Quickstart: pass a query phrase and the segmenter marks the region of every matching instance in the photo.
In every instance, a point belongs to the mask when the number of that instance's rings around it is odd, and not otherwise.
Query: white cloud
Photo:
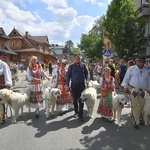
[[[77,17],[77,20],[80,25],[80,26],[84,31],[86,34],[93,26],[93,24],[95,20],[96,19],[91,16],[85,15],[87,16],[81,16]]]
[[[77,15],[77,12],[72,8],[68,8],[64,9],[56,9],[53,11],[55,20],[56,21],[64,23],[65,22],[69,22],[73,20]]]
[[[25,11],[21,10],[12,3],[11,2],[1,1],[0,9],[1,15],[2,18],[1,19],[2,22],[2,19],[6,19],[9,23],[9,21],[24,22],[29,23],[35,21],[36,19],[29,11]],[[4,21],[6,20],[3,20],[3,22]]]
[[[105,5],[104,3],[100,2],[97,4],[101,7]]]
[[[46,4],[47,4],[48,8],[47,6],[47,9],[52,10],[56,7],[60,8],[64,8],[68,7],[67,2],[66,1],[68,0],[62,0],[58,1],[54,0],[42,0],[40,1]]]
[[[95,4],[96,2],[96,0],[84,0],[85,2],[89,2]]]
[[[8,1],[3,0],[2,2],[1,0],[0,11],[0,26],[4,28],[4,30],[8,35],[12,30],[15,25],[15,28],[22,32],[28,31],[30,35],[47,35],[49,39],[49,42],[52,43],[64,44],[67,40],[71,40],[75,43],[79,42],[82,33],[83,33],[87,34],[88,32],[92,27],[95,20],[96,19],[91,16],[87,16],[89,15],[83,16],[77,16],[77,11],[67,5],[66,0],[61,0],[60,3],[56,3],[56,0],[40,0],[46,4],[47,4],[48,8],[53,8],[52,10],[50,9],[49,12],[52,13],[54,21],[46,21],[43,19],[41,17],[36,11],[32,12],[28,11],[25,11],[18,7],[14,4],[11,2],[16,0],[6,0]],[[27,1],[33,2],[33,0],[29,0]]]
[[[108,0],[108,4],[110,4],[112,0]]]

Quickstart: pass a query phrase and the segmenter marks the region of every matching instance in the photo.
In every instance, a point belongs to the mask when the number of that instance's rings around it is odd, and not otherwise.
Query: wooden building
[[[8,37],[2,27],[0,27],[0,50],[4,52],[5,57],[4,62],[5,60],[8,64],[11,60],[11,57],[14,56],[16,56],[18,54],[12,50],[9,46],[9,44],[8,44],[11,39],[12,38]]]
[[[14,28],[10,33],[9,36],[10,38],[9,43],[9,47],[17,53],[17,55],[13,55],[11,59],[12,61],[16,62],[21,63],[26,66],[28,66],[29,61],[31,56],[37,56],[38,60],[42,63],[44,62],[46,65],[49,61],[54,62],[56,59],[55,55],[54,57],[51,48],[50,49],[51,45],[50,44],[47,36],[33,36],[29,35],[28,31],[25,32],[25,34],[22,33],[18,30]]]

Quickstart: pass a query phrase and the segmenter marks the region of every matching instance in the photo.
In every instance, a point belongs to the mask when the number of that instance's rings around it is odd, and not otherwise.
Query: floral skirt
[[[103,117],[107,118],[111,118],[113,116],[112,105],[112,100],[110,99],[109,101],[107,97],[102,97],[99,104],[97,112],[99,114]]]
[[[42,108],[43,106],[43,85],[41,84],[30,84],[29,87],[31,90],[31,99],[30,100],[32,109],[33,108]]]
[[[67,94],[66,92],[65,98],[60,100],[57,100],[56,105],[56,110],[59,111],[66,111],[70,109],[72,104],[73,104],[72,101],[72,96],[70,92],[68,92]]]

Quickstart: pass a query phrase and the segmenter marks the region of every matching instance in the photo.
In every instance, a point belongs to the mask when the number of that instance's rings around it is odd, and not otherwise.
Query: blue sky
[[[29,34],[34,36],[47,35],[49,40],[50,44],[57,44],[64,45],[66,41],[71,40],[75,46],[80,43],[80,39],[82,34],[83,33],[87,34],[92,27],[95,20],[99,17],[106,13],[109,3],[113,0],[1,0],[0,9],[0,27],[4,27],[3,28],[7,35],[11,32],[14,27],[24,34],[28,30]]]

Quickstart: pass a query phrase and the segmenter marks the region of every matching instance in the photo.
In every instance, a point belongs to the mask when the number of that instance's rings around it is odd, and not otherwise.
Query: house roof
[[[28,38],[32,39],[33,40],[44,44],[48,44],[50,46],[48,39],[48,37],[46,36],[29,36]]]
[[[14,50],[17,52],[40,52],[35,48],[27,48],[25,49]]]
[[[14,39],[23,39],[23,37],[21,36],[15,36],[10,38]]]
[[[12,55],[16,55],[18,54],[14,52],[10,47],[6,45],[5,48],[7,49],[0,49],[3,53],[12,54]]]
[[[28,49],[23,49],[15,50],[15,52],[38,52],[46,55],[50,54],[49,55],[51,54],[42,52],[35,48],[26,48]]]
[[[8,39],[12,39],[11,38],[7,36],[2,27],[0,27],[0,37]]]

